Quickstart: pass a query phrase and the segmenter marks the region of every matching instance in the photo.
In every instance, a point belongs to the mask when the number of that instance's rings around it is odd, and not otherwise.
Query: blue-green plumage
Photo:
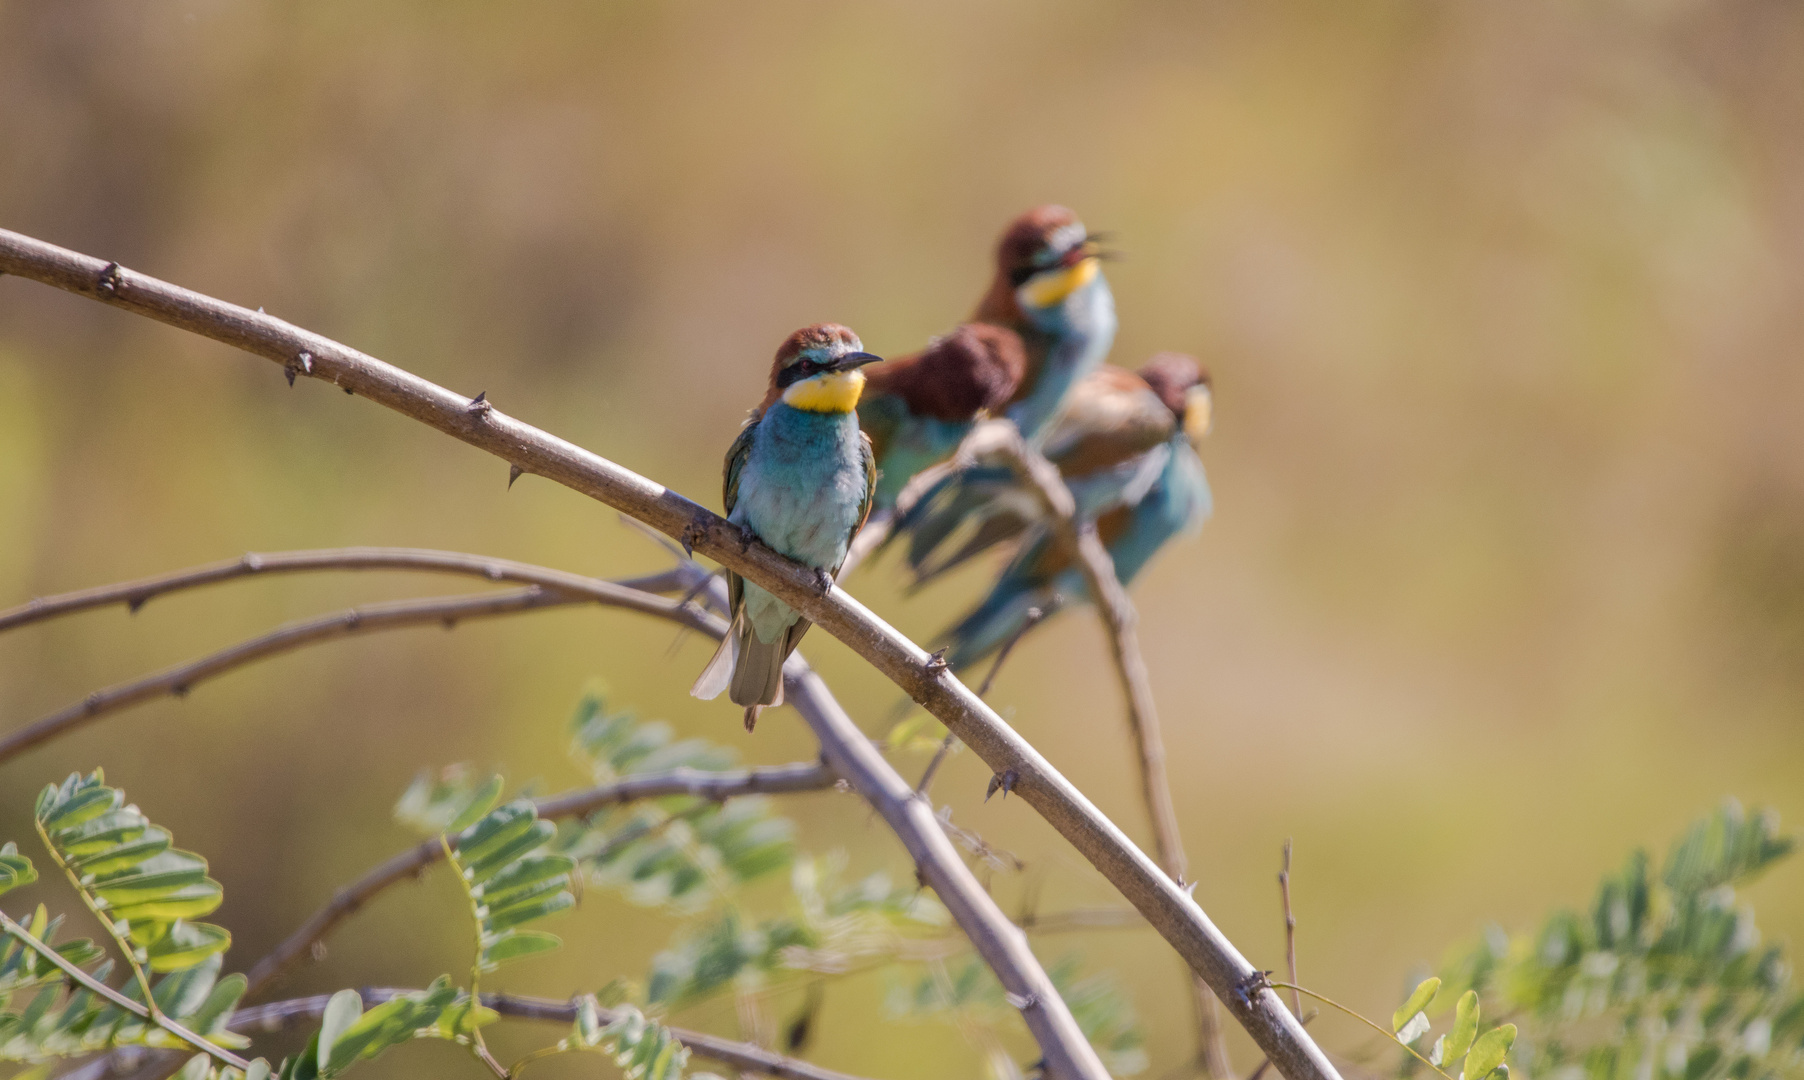
[[[777,353],[767,402],[744,426],[728,452],[724,473],[724,501],[729,520],[770,548],[831,578],[844,560],[852,538],[869,513],[875,474],[869,440],[860,433],[854,407],[864,380],[858,368],[878,358],[862,352],[857,337],[844,327],[823,323],[795,333]],[[717,652],[691,689],[696,697],[713,698],[726,689],[735,703],[745,707],[748,730],[761,707],[782,702],[782,665],[810,625],[796,610],[765,590],[728,571],[731,625]]]
[[[1067,558],[1056,557],[1051,538],[1043,532],[1010,563],[983,602],[943,635],[949,664],[958,669],[999,649],[1027,623],[1029,608],[1038,608],[1047,616],[1066,602],[1090,600],[1081,570]],[[1142,570],[1154,553],[1170,539],[1201,527],[1212,512],[1212,498],[1202,464],[1188,438],[1180,432],[1172,437],[1164,468],[1155,483],[1135,505],[1118,509],[1116,518],[1098,523],[1118,579],[1126,586]]]

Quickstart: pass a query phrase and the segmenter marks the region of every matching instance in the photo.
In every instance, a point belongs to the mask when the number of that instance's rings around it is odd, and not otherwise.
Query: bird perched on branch
[[[838,324],[819,324],[796,331],[781,345],[773,361],[768,392],[729,449],[724,468],[724,502],[729,520],[773,550],[815,569],[824,589],[830,587],[853,537],[870,513],[875,482],[871,442],[859,429],[855,410],[866,379],[860,368],[881,358],[866,352],[854,332]],[[709,700],[728,690],[731,701],[745,707],[745,726],[751,730],[763,706],[782,704],[782,665],[811,624],[783,601],[728,571],[731,624],[717,651],[692,688],[692,695]]]
[[[1003,405],[1015,394],[1026,366],[1026,352],[1019,335],[1004,327],[972,322],[935,341],[918,354],[889,360],[868,369],[866,389],[857,407],[862,428],[871,439],[879,472],[874,505],[879,512],[892,508],[902,490],[916,474],[950,457],[979,418]]]
[[[1078,388],[1070,409],[1046,443],[1072,490],[1080,524],[1091,521],[1113,561],[1116,578],[1126,586],[1169,539],[1200,527],[1212,511],[1212,498],[1196,447],[1213,422],[1210,378],[1190,356],[1162,352],[1136,373],[1111,368],[1095,373]],[[983,602],[943,635],[949,665],[959,668],[995,651],[1025,626],[1032,608],[1049,615],[1066,601],[1090,599],[1077,558],[1042,521],[1044,511],[1012,476],[1002,477],[986,466],[994,509],[953,557],[931,570],[935,574],[995,544],[1020,536],[1023,544]]]
[[[1106,254],[1071,209],[1046,204],[1028,211],[1011,223],[998,242],[996,272],[973,320],[1013,330],[1023,339],[1027,369],[1005,411],[1031,445],[1039,445],[1041,435],[1062,411],[1067,395],[1076,382],[1103,362],[1112,344],[1117,324],[1112,295],[1100,266]]]
[[[960,330],[981,333],[985,351],[999,362],[1007,359],[1010,337],[1018,341],[1023,368],[1013,392],[1005,398],[1000,414],[1013,422],[1030,445],[1038,447],[1065,408],[1072,388],[1105,360],[1117,326],[1112,296],[1100,267],[1106,253],[1069,208],[1047,204],[1025,212],[1011,223],[997,243],[995,272],[972,322]],[[885,507],[894,503],[910,479],[927,467],[952,455],[958,445],[951,425],[896,424],[888,418],[903,412],[898,406],[873,402],[862,411],[869,429],[885,423],[905,429],[918,451],[883,462]],[[904,386],[927,382],[928,371],[897,375]],[[905,513],[895,532],[907,531],[917,519]],[[974,412],[959,434],[961,439],[977,418]]]

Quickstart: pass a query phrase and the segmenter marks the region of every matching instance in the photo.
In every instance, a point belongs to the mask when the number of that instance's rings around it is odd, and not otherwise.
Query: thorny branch
[[[999,454],[1033,491],[1050,520],[1055,538],[1072,553],[1102,622],[1126,700],[1128,722],[1136,746],[1143,799],[1148,812],[1161,865],[1179,886],[1185,885],[1187,864],[1167,772],[1161,729],[1149,674],[1137,638],[1137,612],[1115,573],[1113,561],[1091,523],[1078,521],[1075,500],[1056,467],[1026,443],[1012,425],[996,422],[978,435],[985,450]],[[1234,1076],[1217,1003],[1203,980],[1193,977],[1195,1017],[1198,1034],[1198,1062],[1207,1076],[1221,1080]]]
[[[929,669],[927,654],[838,588],[822,591],[813,572],[757,544],[741,545],[741,531],[707,509],[618,465],[462,395],[280,319],[186,290],[129,269],[0,229],[0,272],[28,278],[215,339],[273,361],[290,374],[300,374],[362,396],[502,458],[515,470],[546,477],[631,515],[757,583],[847,645],[927,708],[996,772],[1013,774],[1015,792],[1067,838],[1136,907],[1206,981],[1288,1080],[1339,1080],[1333,1065],[1269,988],[1241,991],[1255,971],[1185,892],[1027,742],[947,671]],[[1054,1031],[1029,1015],[1029,1026],[1042,1046],[1069,1047],[1075,1033],[1066,1013]],[[869,800],[885,798],[864,769],[852,781]],[[1049,1072],[1070,1072],[1063,1060],[1048,1059]],[[873,767],[895,775],[879,757]],[[891,826],[920,827],[891,818]]]

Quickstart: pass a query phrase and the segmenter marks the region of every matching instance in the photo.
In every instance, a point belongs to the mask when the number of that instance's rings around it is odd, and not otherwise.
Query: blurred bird
[[[1208,374],[1183,354],[1159,353],[1138,373],[1107,366],[1089,375],[1074,389],[1066,413],[1048,436],[1043,451],[1071,489],[1080,519],[1089,520],[1119,505],[1137,503],[1164,472],[1180,413],[1195,439],[1208,429],[1211,417]],[[913,502],[897,527],[912,534],[908,560],[915,574],[915,588],[999,544],[1017,538],[1043,515],[1041,504],[1006,464],[981,460],[969,467],[946,475]]]
[[[1209,377],[1192,358],[1171,352],[1156,355],[1138,374],[1108,368],[1085,380],[1064,420],[1047,441],[1073,492],[1081,520],[1093,520],[1123,586],[1129,583],[1168,539],[1199,528],[1212,511],[1212,497],[1195,447],[1212,425],[1212,395]],[[1030,608],[1048,616],[1067,600],[1088,600],[1087,588],[1073,553],[1060,546],[1049,529],[1033,525],[1042,517],[1039,507],[1017,484],[996,484],[997,507],[955,556],[932,572],[939,572],[979,551],[1019,535],[1023,544],[983,602],[943,635],[948,665],[960,668],[1000,648],[1028,624]]]
[[[1004,400],[1003,416],[1014,422],[1030,445],[1038,447],[1065,408],[1073,386],[1102,363],[1113,341],[1116,325],[1113,299],[1099,265],[1106,254],[1070,209],[1048,204],[1027,211],[1012,222],[998,242],[995,274],[971,323],[961,329],[984,337],[965,340],[988,347],[963,355],[949,354],[939,367],[898,375],[898,382],[916,387],[962,375],[964,383],[974,382],[975,358],[987,353],[993,366],[1010,363],[1008,337],[1017,339],[1023,367],[1013,390]],[[881,507],[890,508],[915,474],[950,456],[978,418],[974,409],[965,421],[925,423],[910,411],[909,421],[893,419],[906,411],[896,404],[872,405],[863,410],[868,429],[882,422],[904,433],[909,450],[881,463],[884,472]],[[920,518],[906,512],[891,536],[910,530]],[[962,516],[942,523],[956,528]]]
[[[858,405],[861,426],[872,442],[878,470],[875,505],[879,512],[891,509],[905,486],[918,473],[950,457],[978,419],[1014,396],[1026,366],[1026,352],[1018,334],[1003,327],[977,323],[963,325],[917,354],[886,361],[867,370],[865,392]]]
[[[865,352],[853,331],[836,324],[819,324],[796,331],[780,346],[772,365],[769,390],[727,452],[724,474],[724,503],[729,520],[774,550],[815,569],[824,589],[830,587],[854,536],[869,514],[875,482],[872,443],[859,429],[855,409],[866,379],[860,368],[881,358]],[[731,624],[717,651],[692,688],[692,695],[709,700],[727,689],[733,702],[745,707],[745,726],[751,730],[762,707],[783,703],[782,665],[811,624],[780,599],[728,571]]]
[[[1004,413],[1036,447],[1042,434],[1062,411],[1068,392],[1079,379],[1102,363],[1112,344],[1117,325],[1113,299],[1100,265],[1105,253],[1071,209],[1046,204],[1021,214],[1005,231],[998,244],[996,273],[973,321],[1009,328],[1021,336],[1026,352],[1026,370]]]

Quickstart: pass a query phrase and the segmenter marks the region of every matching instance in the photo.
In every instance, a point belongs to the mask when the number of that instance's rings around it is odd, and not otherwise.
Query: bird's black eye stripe
[[[1024,266],[1013,269],[1010,273],[1011,284],[1018,289],[1043,268],[1031,266]]]
[[[781,370],[777,378],[777,384],[780,389],[785,388],[794,383],[813,376],[824,370],[826,366],[812,360],[804,359]]]

